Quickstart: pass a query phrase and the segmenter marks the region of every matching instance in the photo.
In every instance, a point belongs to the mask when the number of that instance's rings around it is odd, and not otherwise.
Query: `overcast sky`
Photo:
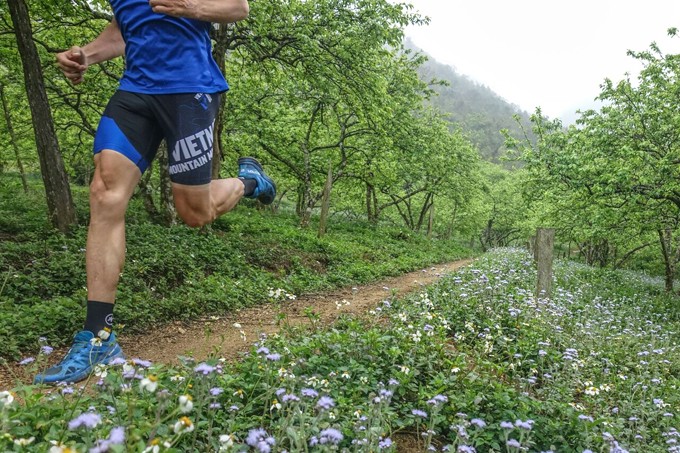
[[[621,80],[626,72],[637,74],[640,65],[625,53],[628,49],[647,50],[651,42],[657,42],[665,53],[680,53],[680,38],[670,39],[665,31],[671,27],[680,27],[680,0],[574,0],[568,1],[546,0],[403,0],[431,19],[430,25],[407,28],[407,34],[414,43],[440,62],[453,66],[456,70],[489,87],[508,101],[529,112],[540,106],[545,114],[570,122],[576,109],[593,107],[593,100],[600,92],[599,86],[605,78]]]

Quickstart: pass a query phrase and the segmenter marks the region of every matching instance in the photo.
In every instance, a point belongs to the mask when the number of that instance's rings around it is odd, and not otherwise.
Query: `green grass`
[[[671,313],[680,300],[662,292],[662,281],[629,272],[605,272],[574,263],[558,261],[555,266],[556,287],[551,301],[533,298],[536,273],[529,256],[521,250],[495,250],[478,259],[474,264],[405,299],[385,301],[368,319],[343,318],[333,326],[298,327],[259,341],[242,361],[228,365],[215,356],[204,365],[185,360],[179,367],[127,363],[141,378],[125,378],[120,365],[111,366],[90,380],[100,382],[89,391],[67,386],[49,394],[31,386],[19,386],[10,393],[0,393],[0,427],[7,435],[0,438],[0,450],[18,449],[14,442],[23,439],[39,452],[56,442],[82,452],[118,428],[126,433],[124,443],[112,446],[111,451],[151,451],[155,444],[162,451],[257,451],[246,446],[250,430],[263,429],[274,441],[270,451],[353,452],[396,451],[385,439],[399,440],[403,436],[418,439],[421,451],[434,450],[493,452],[616,452],[657,453],[674,451],[672,441],[680,441],[680,371],[679,322]],[[98,415],[101,419],[92,429],[69,427],[69,422],[87,411]],[[336,430],[344,437],[338,443],[314,444],[328,427]],[[44,365],[46,357],[40,356],[24,370],[28,376]],[[331,397],[334,407],[320,408],[320,397]],[[193,407],[187,408],[183,394],[192,396]]]
[[[300,294],[366,282],[416,269],[423,266],[466,256],[471,254],[454,241],[428,240],[422,235],[388,227],[375,228],[362,222],[331,222],[328,235],[317,239],[315,224],[306,230],[299,227],[297,217],[287,213],[276,214],[255,209],[252,203],[246,202],[218,220],[208,229],[202,231],[180,226],[168,228],[150,222],[139,200],[133,199],[127,217],[127,257],[117,296],[116,321],[130,331],[140,331],[174,320],[189,320],[209,313],[214,314],[265,302],[269,288],[282,288],[291,293]],[[0,357],[14,358],[36,349],[38,337],[45,337],[54,345],[66,345],[84,320],[86,295],[85,253],[87,214],[87,191],[81,187],[73,187],[80,223],[68,236],[49,229],[46,221],[44,196],[37,185],[28,195],[24,195],[17,180],[5,178],[0,191],[0,310]]]

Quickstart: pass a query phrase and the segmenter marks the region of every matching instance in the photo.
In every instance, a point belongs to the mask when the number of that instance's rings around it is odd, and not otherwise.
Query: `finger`
[[[80,47],[78,46],[73,46],[70,50],[70,52],[72,59],[81,65],[84,65],[85,61],[85,57],[84,53]]]

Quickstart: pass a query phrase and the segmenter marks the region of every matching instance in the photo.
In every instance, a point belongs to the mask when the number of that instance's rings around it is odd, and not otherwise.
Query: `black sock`
[[[112,330],[113,324],[113,312],[114,304],[88,300],[87,305],[87,314],[84,329],[92,332],[96,336],[100,331],[106,327]]]
[[[257,186],[257,182],[255,179],[238,177],[240,178],[237,178],[243,183],[245,188],[244,191],[244,196],[252,196]]]

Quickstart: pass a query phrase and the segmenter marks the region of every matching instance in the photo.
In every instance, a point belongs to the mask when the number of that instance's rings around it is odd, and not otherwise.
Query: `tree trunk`
[[[330,197],[333,181],[332,164],[329,164],[327,179],[323,190],[322,199],[322,203],[319,223],[318,238],[322,237],[326,232],[327,223],[329,210],[330,206]]]
[[[537,277],[537,286],[536,297],[549,299],[551,297],[552,283],[552,269],[554,250],[554,246],[555,230],[550,228],[539,228],[536,235]]]
[[[658,230],[658,233],[661,245],[662,252],[664,260],[665,274],[665,290],[672,293],[674,286],[675,270],[676,266],[675,257],[672,248],[672,228],[666,228],[663,230]]]
[[[28,10],[25,0],[8,0],[8,3],[23,67],[26,90],[32,116],[35,137],[46,194],[48,211],[48,216],[53,226],[63,232],[68,231],[69,227],[76,223],[76,214],[63,160],[60,153],[52,116],[44,85],[41,62],[32,38],[33,33]]]
[[[212,179],[220,179],[221,163],[224,157],[223,150],[223,144],[222,135],[224,128],[224,124],[226,97],[222,93],[220,105],[214,128],[213,150],[212,171]],[[211,35],[215,42],[213,49],[213,56],[222,74],[226,76],[226,53],[228,49],[228,34],[229,28],[227,24],[220,24],[219,28],[213,31]]]
[[[430,212],[429,216],[427,234],[427,238],[430,239],[432,238],[433,226],[434,222],[435,210],[434,202],[433,200],[430,208]]]
[[[167,145],[165,141],[163,141],[160,146],[157,154],[158,164],[160,175],[160,212],[164,225],[169,226],[177,224],[178,218],[172,194],[172,187],[168,169],[168,162]]]
[[[20,154],[16,135],[14,130],[12,121],[4,90],[4,85],[0,82],[0,101],[1,101],[6,123],[12,144],[23,187],[25,193],[28,193],[28,187],[27,180]]]

